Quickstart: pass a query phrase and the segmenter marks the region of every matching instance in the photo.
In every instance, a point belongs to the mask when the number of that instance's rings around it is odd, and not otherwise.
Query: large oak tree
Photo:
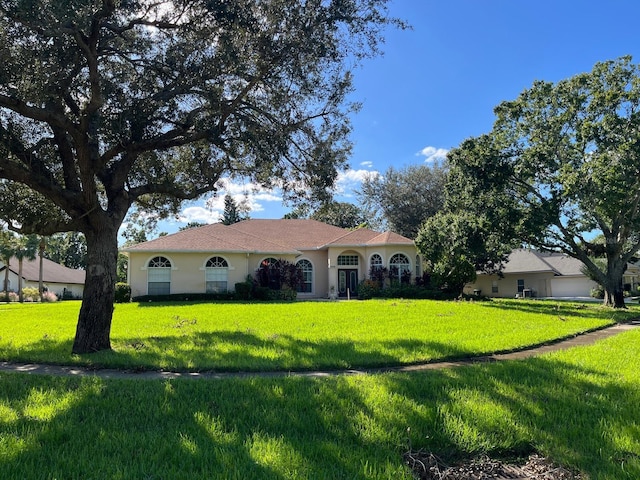
[[[344,166],[350,146],[348,140],[352,68],[362,59],[377,53],[383,27],[390,23],[383,0],[66,0],[0,0],[0,213],[12,229],[46,235],[66,231],[83,232],[87,242],[87,278],[72,352],[83,353],[109,349],[117,254],[117,232],[131,206],[148,214],[174,212],[183,200],[197,198],[212,190],[222,175],[243,175],[265,186],[278,186],[291,197],[307,194],[319,196],[334,182],[337,169]]]
[[[590,273],[605,289],[605,304],[624,308],[622,277],[628,263],[636,254],[640,245],[640,69],[627,57],[596,64],[593,70],[556,83],[538,81],[512,101],[503,102],[495,110],[497,118],[492,131],[487,135],[466,140],[448,156],[451,167],[449,189],[458,211],[473,212],[492,221],[493,228],[502,231],[505,239],[514,239],[544,249],[561,251],[583,262]],[[596,252],[607,258],[603,266],[592,259]]]

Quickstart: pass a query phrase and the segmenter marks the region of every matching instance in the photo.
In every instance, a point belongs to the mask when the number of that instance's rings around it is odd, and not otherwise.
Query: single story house
[[[83,294],[85,278],[85,270],[73,269],[64,266],[43,257],[43,287],[47,290],[55,293],[60,298],[81,298]],[[39,288],[40,262],[40,257],[33,260],[23,259],[22,272],[22,288]],[[13,256],[9,261],[8,291],[17,291],[19,282],[19,260]],[[5,275],[7,267],[4,263],[0,262],[0,284],[4,289]]]
[[[248,276],[254,276],[261,265],[283,259],[300,266],[304,276],[304,284],[299,287],[298,298],[325,298],[329,296],[356,296],[358,283],[368,277],[371,266],[385,267],[399,275],[410,273],[412,279],[421,275],[421,263],[413,241],[393,232],[380,233],[366,228],[349,230],[306,219],[250,219],[230,225],[218,223],[189,229],[122,249],[129,259],[128,280],[134,297],[148,294],[233,292],[236,283],[244,282]]]
[[[565,254],[554,252],[542,252],[529,249],[516,249],[510,254],[502,272],[502,276],[479,273],[476,281],[465,286],[465,293],[469,294],[478,293],[492,297],[589,297],[591,290],[598,285],[582,273],[582,262]],[[633,289],[637,288],[640,275],[640,269],[637,265],[629,264],[623,282]]]

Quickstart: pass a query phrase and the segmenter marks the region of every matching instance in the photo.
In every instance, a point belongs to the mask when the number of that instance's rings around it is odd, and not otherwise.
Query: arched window
[[[171,262],[166,257],[158,256],[152,258],[149,262],[147,267],[148,283],[148,295],[165,295],[170,294],[171,276]]]
[[[206,291],[208,293],[222,293],[227,292],[228,286],[228,263],[224,258],[217,256],[210,258],[206,263],[205,269]]]
[[[397,281],[401,283],[409,283],[411,278],[411,268],[408,257],[406,255],[398,253],[392,256],[389,262],[389,275],[392,280]]]
[[[298,287],[297,291],[301,293],[311,293],[313,290],[313,266],[309,260],[304,259],[299,261],[295,264],[299,267],[302,273],[302,283]]]
[[[382,258],[379,254],[373,254],[370,259],[370,264],[371,268],[381,268],[383,267],[383,263]]]

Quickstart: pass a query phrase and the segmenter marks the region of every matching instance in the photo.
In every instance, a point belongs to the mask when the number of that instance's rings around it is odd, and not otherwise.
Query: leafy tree
[[[409,166],[398,170],[390,166],[384,175],[371,175],[365,179],[358,194],[359,200],[365,210],[371,212],[370,218],[378,217],[379,221],[390,229],[406,237],[414,239],[424,221],[439,211],[443,208],[445,198],[444,194],[447,175],[447,168],[443,166],[422,164]]]
[[[231,225],[239,222],[249,218],[246,214],[246,209],[242,208],[233,198],[230,194],[226,194],[224,198],[224,209],[222,218],[221,223],[225,225]]]
[[[632,64],[630,56],[596,64],[593,70],[556,83],[538,81],[512,101],[503,102],[495,110],[497,118],[492,131],[486,135],[466,140],[449,158],[459,205],[482,216],[491,211],[493,228],[501,229],[506,238],[514,238],[542,249],[561,251],[581,261],[605,290],[604,304],[624,308],[622,276],[627,264],[640,248],[640,79],[638,66]],[[598,251],[604,254],[606,266],[602,267],[592,260],[591,254]],[[602,234],[603,243],[588,240],[595,232]]]
[[[421,228],[416,239],[416,246],[420,252],[429,262],[431,278],[431,283],[437,286],[459,294],[463,291],[464,285],[476,279],[476,272],[481,270],[491,274],[499,271],[511,250],[511,245],[503,242],[503,238],[495,233],[485,217],[460,211],[456,213],[450,212],[440,212],[434,216],[429,218]]]
[[[214,190],[217,181],[225,174],[239,175],[266,187],[280,186],[288,199],[325,196],[350,152],[348,115],[352,109],[345,99],[352,89],[352,68],[360,61],[377,53],[383,27],[399,23],[387,17],[386,0],[329,0],[325,1],[273,0],[150,1],[80,0],[69,2],[0,1],[0,159],[0,213],[12,229],[45,235],[66,231],[82,231],[87,241],[87,277],[72,352],[85,353],[110,349],[110,331],[116,275],[118,229],[132,206],[147,214],[168,215],[175,213],[183,200],[194,199]]]
[[[347,202],[340,202],[332,201],[323,204],[309,216],[310,218],[331,225],[347,229],[354,229],[367,223],[366,213],[355,205]]]
[[[44,251],[44,257],[72,269],[86,269],[86,258],[87,248],[86,241],[83,234],[79,232],[65,232],[55,234],[49,237],[46,241],[46,248]]]
[[[185,225],[180,227],[178,231],[184,231],[192,228],[196,228],[207,225],[206,223],[195,221],[190,221]]]

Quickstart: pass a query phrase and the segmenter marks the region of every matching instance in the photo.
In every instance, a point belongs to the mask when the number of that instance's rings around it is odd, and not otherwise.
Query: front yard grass
[[[315,378],[299,377],[145,381],[100,379],[96,377],[57,377],[0,373],[0,479],[98,478],[121,479],[412,479],[411,473],[403,463],[402,455],[410,446],[450,458],[456,456],[529,452],[534,449],[565,466],[579,470],[591,480],[640,479],[640,328],[595,344],[521,361],[504,362],[425,372]],[[452,304],[438,307],[455,314],[457,307],[492,313],[482,329],[470,318],[469,338],[499,327],[508,332],[516,327],[500,327],[515,309],[510,303],[504,308]],[[580,323],[577,316],[560,320],[549,311],[548,325]],[[388,312],[404,305],[375,305],[374,309]],[[456,352],[469,348],[467,341],[457,340]],[[522,319],[523,331],[536,330],[534,324]],[[590,319],[587,328],[604,320]],[[407,330],[402,338],[412,338],[413,332]],[[269,328],[251,335],[265,335]],[[115,330],[122,337],[122,325]],[[362,331],[358,337],[371,338]]]
[[[411,300],[371,300],[346,302],[244,303],[136,303],[116,305],[112,327],[112,351],[83,356],[70,355],[80,302],[63,302],[55,304],[0,304],[0,359],[4,360],[136,369],[157,369],[181,371],[283,371],[369,367],[409,364],[464,357],[517,349],[597,328],[638,315],[638,306],[626,311],[613,311],[597,305],[547,301],[499,300],[484,302],[446,302]]]

